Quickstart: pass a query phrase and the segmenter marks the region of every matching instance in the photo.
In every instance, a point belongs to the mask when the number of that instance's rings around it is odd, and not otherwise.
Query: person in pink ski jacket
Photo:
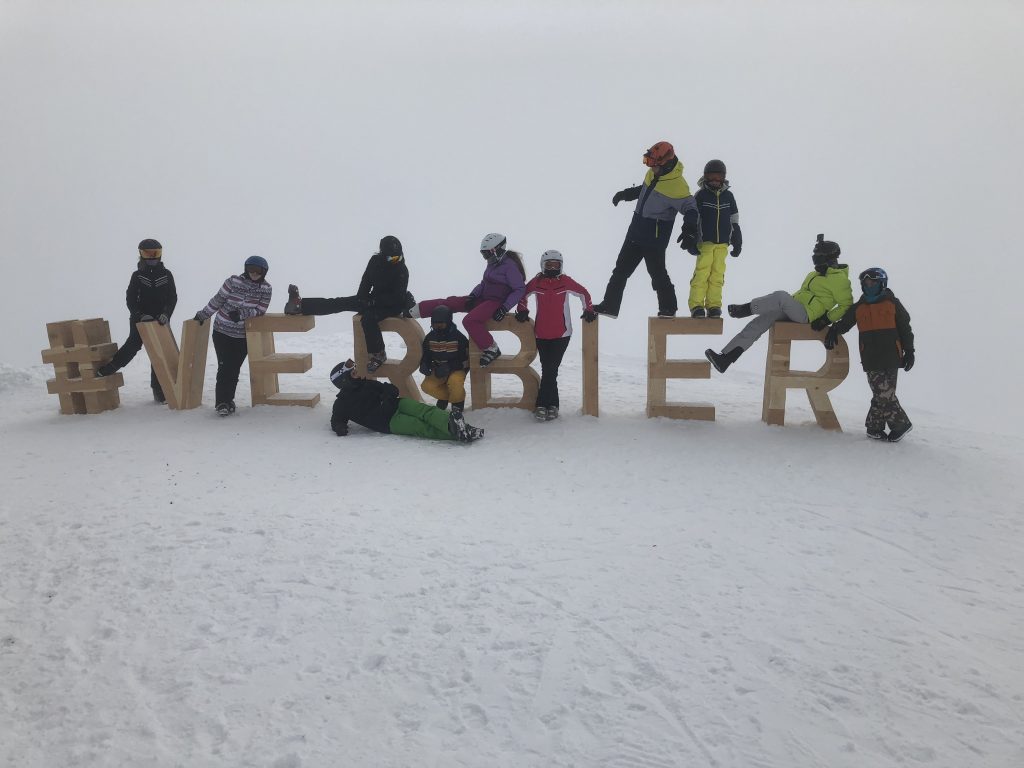
[[[562,272],[563,258],[559,251],[549,249],[541,257],[541,272],[531,279],[525,288],[525,293],[519,301],[515,317],[518,322],[526,322],[529,318],[527,299],[530,295],[536,295],[536,316],[534,328],[542,372],[541,379],[534,415],[539,422],[558,418],[559,402],[557,379],[559,367],[570,340],[572,331],[568,297],[574,295],[581,299],[584,308],[582,318],[585,322],[593,322],[597,316],[589,293],[584,287]]]
[[[481,351],[479,366],[486,367],[501,355],[501,351],[486,326],[488,320],[501,321],[511,309],[515,307],[525,293],[525,271],[520,254],[506,249],[507,237],[498,233],[490,233],[483,238],[479,251],[487,262],[482,281],[466,296],[452,296],[442,299],[433,299],[420,302],[409,310],[408,316],[415,318],[430,318],[435,307],[445,305],[453,312],[467,312],[463,324],[470,338]]]

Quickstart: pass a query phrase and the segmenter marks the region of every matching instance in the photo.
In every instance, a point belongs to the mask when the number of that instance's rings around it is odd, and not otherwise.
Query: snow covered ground
[[[316,408],[243,408],[228,420],[212,415],[213,354],[204,408],[180,414],[151,403],[143,357],[126,369],[121,409],[97,416],[59,416],[42,367],[0,367],[0,481],[0,763],[18,768],[64,766],[516,766],[843,768],[910,766],[1016,768],[1024,764],[1024,597],[1022,439],[967,431],[904,400],[917,428],[901,445],[877,444],[862,436],[865,400],[847,395],[859,370],[833,396],[845,433],[821,432],[794,395],[785,429],[760,423],[761,379],[743,370],[684,386],[692,400],[715,400],[720,420],[714,424],[645,419],[643,359],[602,359],[601,418],[579,417],[579,350],[563,365],[563,420],[538,425],[524,411],[486,410],[470,414],[488,436],[472,447],[373,434],[357,427],[340,439],[327,428],[333,390],[325,374],[351,347],[351,333],[331,326],[279,345],[314,351],[314,368],[295,389],[320,389],[324,401]],[[244,375],[238,405],[249,402]]]

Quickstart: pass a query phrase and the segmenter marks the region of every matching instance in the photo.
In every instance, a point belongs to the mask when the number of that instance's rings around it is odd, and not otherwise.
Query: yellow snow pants
[[[457,403],[465,401],[465,381],[467,372],[463,370],[457,370],[450,373],[446,379],[441,379],[433,375],[426,376],[423,381],[422,388],[423,392],[439,400],[447,400],[452,403]]]
[[[729,244],[706,241],[699,244],[699,252],[690,286],[688,304],[690,311],[697,307],[722,308],[722,294],[724,283],[725,267]]]

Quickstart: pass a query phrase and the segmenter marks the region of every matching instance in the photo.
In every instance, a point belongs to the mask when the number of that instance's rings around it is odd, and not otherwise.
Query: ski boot
[[[706,314],[704,306],[696,306],[691,311],[691,318],[698,319],[705,318]]]
[[[297,315],[301,314],[301,299],[298,287],[291,283],[288,287],[288,300],[284,309],[284,314],[289,315]]]
[[[547,410],[546,419],[548,421],[557,419],[559,416],[559,406],[550,406]]]
[[[489,365],[501,355],[501,352],[497,344],[493,344],[489,347],[481,352],[479,364],[481,368],[486,367]]]
[[[540,422],[546,421],[548,417],[548,407],[539,406],[534,409],[533,414],[535,419]]]
[[[716,353],[713,349],[708,349],[704,352],[706,357],[719,373],[725,373],[729,366],[739,358],[743,351],[742,347],[737,347],[726,353]]]
[[[753,314],[751,304],[750,302],[743,304],[730,304],[727,308],[729,316],[733,318],[745,318],[750,316]]]
[[[382,352],[371,353],[366,367],[366,371],[371,374],[377,371],[387,359],[386,353],[382,351]]]
[[[707,309],[707,318],[711,319],[720,318],[722,317],[722,311],[720,307],[711,307]]]

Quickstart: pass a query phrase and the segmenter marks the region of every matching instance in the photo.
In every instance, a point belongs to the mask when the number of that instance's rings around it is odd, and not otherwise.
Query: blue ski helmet
[[[888,276],[885,270],[879,267],[872,267],[860,273],[859,278],[863,292],[870,298],[877,297],[884,293],[887,287]],[[864,283],[868,279],[877,281],[870,292]]]
[[[250,266],[254,266],[263,270],[264,278],[269,270],[268,262],[262,256],[254,255],[246,259],[244,266],[246,272]]]

